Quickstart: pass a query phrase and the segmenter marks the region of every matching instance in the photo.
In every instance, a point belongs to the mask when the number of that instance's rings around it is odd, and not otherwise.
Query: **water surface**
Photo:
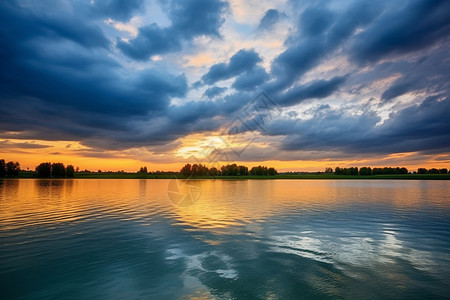
[[[450,295],[450,185],[447,181],[293,180],[249,180],[239,181],[209,180],[193,181],[189,188],[196,193],[194,205],[175,205],[168,180],[98,179],[47,180],[22,179],[0,181],[0,299],[271,299],[367,299],[444,298]]]

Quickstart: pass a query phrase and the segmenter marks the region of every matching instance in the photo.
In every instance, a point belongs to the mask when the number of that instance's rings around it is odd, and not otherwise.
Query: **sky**
[[[249,166],[260,165],[274,166],[280,171],[315,171],[338,166],[405,166],[411,169],[419,167],[450,168],[450,1],[420,0],[293,1],[285,0],[174,0],[170,1],[116,0],[40,0],[0,1],[0,159],[19,161],[23,169],[34,169],[40,162],[49,161],[75,165],[82,169],[135,171],[145,165],[150,170],[178,170],[186,163],[203,163],[211,167],[235,161]]]

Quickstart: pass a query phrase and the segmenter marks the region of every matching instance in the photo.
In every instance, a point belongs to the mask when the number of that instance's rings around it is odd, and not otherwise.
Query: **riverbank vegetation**
[[[377,167],[354,167],[346,168],[336,167],[334,171],[332,168],[327,168],[322,172],[289,172],[279,173],[274,167],[260,166],[256,166],[251,168],[233,163],[222,166],[210,167],[200,164],[187,164],[181,168],[179,172],[171,171],[149,171],[146,166],[141,167],[137,172],[126,172],[122,170],[116,171],[99,171],[82,170],[72,165],[65,166],[62,162],[44,162],[36,166],[35,170],[21,170],[19,162],[7,162],[0,158],[0,178],[87,178],[122,179],[168,179],[173,178],[190,179],[226,179],[230,180],[249,179],[450,179],[450,174],[447,168],[434,168],[428,169],[424,168],[420,168],[416,171],[410,171],[404,167],[385,167],[381,168]]]

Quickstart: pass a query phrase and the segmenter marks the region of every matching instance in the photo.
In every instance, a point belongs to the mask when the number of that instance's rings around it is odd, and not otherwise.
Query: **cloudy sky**
[[[58,161],[90,169],[134,171],[144,164],[151,170],[177,170],[186,162],[242,162],[249,166],[263,164],[276,166],[280,170],[321,170],[327,166],[400,166],[450,167],[450,1],[419,0],[401,1],[384,1],[192,0],[153,1],[87,0],[60,1],[7,0],[0,2],[0,158],[20,161],[23,167],[32,169],[42,161]]]

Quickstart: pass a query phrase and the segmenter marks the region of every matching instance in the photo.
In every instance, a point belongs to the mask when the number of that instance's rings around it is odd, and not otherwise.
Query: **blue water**
[[[202,180],[185,183],[166,180],[99,179],[49,180],[20,179],[0,181],[0,299],[442,299],[450,297],[450,184],[446,181],[322,180],[258,180],[240,181]]]

